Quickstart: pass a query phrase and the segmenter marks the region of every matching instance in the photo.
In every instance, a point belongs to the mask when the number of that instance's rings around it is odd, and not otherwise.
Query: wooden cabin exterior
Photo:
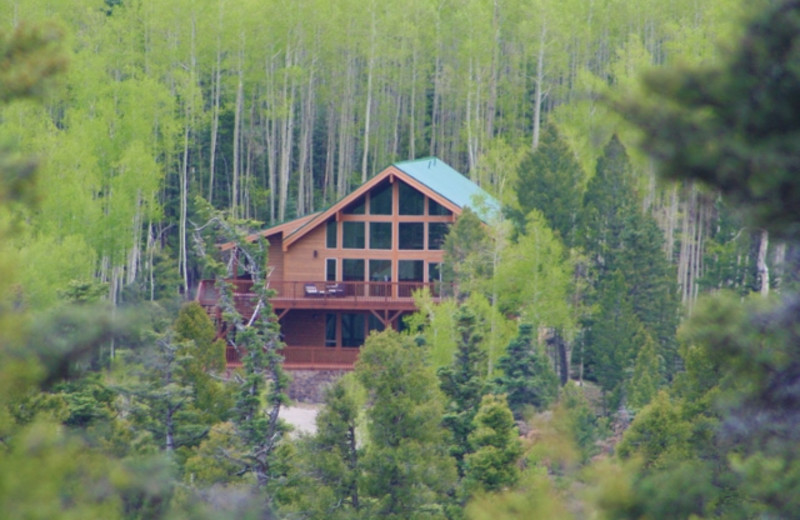
[[[278,318],[286,347],[284,352],[286,369],[352,369],[362,343],[371,331],[402,327],[402,316],[416,311],[412,293],[426,286],[437,299],[451,293],[451,288],[444,285],[440,278],[445,234],[466,205],[473,205],[485,213],[499,208],[497,203],[479,187],[436,157],[397,163],[389,167],[327,209],[262,231],[247,238],[252,241],[262,237],[270,244],[266,283],[276,293],[270,301]],[[244,316],[252,312],[252,280],[236,278],[232,280],[237,308]],[[204,280],[197,289],[197,300],[220,322],[215,281]],[[230,366],[239,363],[235,350],[230,347],[227,358]],[[222,249],[233,249],[233,244],[225,244]]]

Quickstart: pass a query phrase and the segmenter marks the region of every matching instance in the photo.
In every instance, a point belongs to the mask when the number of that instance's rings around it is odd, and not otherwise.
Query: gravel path
[[[319,405],[299,403],[296,403],[292,406],[281,408],[280,417],[295,428],[291,435],[308,434],[314,434],[316,430],[315,420],[319,409]]]

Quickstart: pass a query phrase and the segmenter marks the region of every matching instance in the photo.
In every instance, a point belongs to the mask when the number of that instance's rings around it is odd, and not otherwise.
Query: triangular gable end
[[[483,197],[490,212],[499,210],[499,205],[495,199],[470,180],[439,159],[434,157],[396,163],[387,168],[349,194],[285,237],[282,250],[287,251],[290,246],[317,226],[344,209],[388,178],[396,177],[457,215],[461,213],[463,207],[471,204],[471,200],[474,196]],[[488,220],[488,215],[478,214],[484,221]]]

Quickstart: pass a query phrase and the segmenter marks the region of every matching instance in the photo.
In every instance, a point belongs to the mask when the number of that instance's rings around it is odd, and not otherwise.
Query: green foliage
[[[368,439],[363,459],[364,469],[364,506],[372,517],[378,516],[391,519],[444,518],[444,506],[447,494],[453,490],[456,478],[455,466],[448,452],[446,431],[440,425],[443,399],[437,387],[434,376],[425,364],[425,351],[408,338],[391,331],[385,331],[381,334],[369,336],[356,365],[356,375],[369,392],[370,408],[366,411]]]
[[[475,426],[474,419],[487,388],[487,375],[486,352],[479,346],[482,338],[477,326],[476,317],[470,308],[466,305],[459,308],[456,318],[458,344],[450,366],[439,369],[437,373],[442,392],[447,398],[442,424],[452,432],[453,439],[450,451],[455,458],[460,477],[464,475],[465,455],[472,451],[469,438]]]
[[[216,338],[216,328],[203,307],[198,302],[190,302],[183,305],[179,313],[174,326],[177,341],[193,341],[194,345],[188,348],[186,353],[192,355],[194,368],[199,372],[204,371],[219,372],[225,368],[225,341],[221,338]]]
[[[587,372],[598,382],[604,393],[607,410],[615,411],[624,400],[625,385],[629,378],[628,370],[632,368],[639,346],[636,340],[642,338],[642,325],[635,314],[621,271],[616,271],[599,289],[600,298],[597,314],[592,318],[593,322],[587,334],[586,361]]]
[[[516,419],[522,419],[527,408],[532,407],[540,410],[545,409],[554,401],[558,395],[559,382],[546,355],[540,350],[533,337],[533,327],[529,324],[520,324],[518,336],[511,341],[506,348],[506,352],[498,361],[498,368],[503,374],[496,379],[495,384],[498,392],[507,395],[508,404]]]
[[[468,438],[473,451],[465,456],[465,473],[463,486],[466,493],[470,495],[480,492],[493,492],[513,488],[519,480],[520,472],[517,463],[523,452],[522,447],[513,417],[504,395],[489,395],[483,396],[478,410],[473,420],[473,429]]]
[[[429,291],[419,291],[414,294],[415,307],[419,310],[406,318],[406,322],[410,331],[420,334],[424,341],[429,353],[429,361],[434,369],[443,368],[451,363],[457,347],[456,320],[459,305],[456,300],[448,298],[435,303]]]
[[[3,64],[0,74],[0,103],[4,104],[13,99],[24,98],[37,98],[43,96],[52,79],[64,71],[67,62],[62,47],[64,35],[62,29],[54,24],[42,25],[18,24],[12,34],[0,33],[0,60]],[[12,189],[11,198],[19,198],[21,192]],[[0,201],[5,199],[4,192],[0,192]]]
[[[635,340],[640,349],[634,363],[633,372],[628,387],[628,405],[634,410],[640,409],[652,400],[658,390],[660,378],[660,364],[656,353],[655,344],[646,331],[640,330],[639,336]]]
[[[489,250],[491,249],[491,241],[484,225],[476,213],[466,207],[446,236],[443,248],[444,252],[443,279],[448,282],[454,282],[460,293],[465,296],[469,295],[473,285],[484,279],[490,278],[492,266]]]
[[[800,73],[797,66],[800,13],[795,2],[788,0],[770,4],[749,23],[742,41],[713,66],[654,70],[644,78],[644,95],[614,102],[621,113],[644,131],[642,146],[660,161],[662,171],[667,177],[697,179],[720,190],[733,201],[748,209],[756,223],[784,236],[797,237],[800,201],[796,187],[797,155],[793,145],[798,139]]]
[[[315,435],[301,440],[298,444],[298,472],[305,476],[296,484],[298,496],[286,509],[307,518],[351,519],[359,517],[361,506],[359,487],[363,487],[363,467],[361,463],[364,449],[358,445],[357,430],[363,399],[359,399],[354,379],[348,375],[339,380],[326,392],[324,406],[316,418],[317,431]]]
[[[525,218],[535,209],[541,212],[548,224],[568,247],[574,243],[574,233],[582,201],[583,172],[573,153],[559,135],[558,130],[554,124],[550,124],[545,127],[539,146],[528,154],[520,164],[515,187],[518,207],[516,207],[518,228],[526,230]]]
[[[660,392],[652,403],[641,411],[632,425],[626,432],[625,436],[618,447],[618,452],[623,458],[628,457],[635,453],[642,457],[645,468],[662,468],[674,460],[688,460],[691,426],[682,419],[680,407],[672,402],[666,392]]]
[[[543,216],[539,211],[533,210],[527,216],[525,231],[517,237],[516,242],[511,244],[501,252],[500,261],[494,272],[493,282],[497,295],[497,305],[502,313],[519,316],[537,326],[555,328],[564,331],[566,335],[571,336],[575,328],[573,316],[569,303],[574,268],[566,257],[566,253],[562,243],[547,225]]]
[[[473,520],[522,520],[532,518],[544,518],[556,520],[569,520],[577,517],[568,511],[557,488],[546,473],[545,468],[536,468],[525,473],[518,489],[476,497],[466,508],[466,518]]]
[[[586,462],[596,451],[595,441],[601,436],[601,427],[598,423],[597,417],[584,393],[583,388],[570,380],[562,389],[559,404],[555,412],[564,422],[567,434],[572,437],[575,447],[579,450],[581,462]]]
[[[653,218],[641,212],[627,155],[616,135],[607,145],[597,164],[597,172],[590,182],[585,195],[582,217],[582,244],[589,258],[590,289],[587,298],[594,307],[593,313],[584,321],[587,328],[584,339],[588,377],[595,379],[607,394],[607,403],[613,410],[623,401],[624,383],[633,367],[641,343],[648,335],[656,341],[656,355],[660,360],[657,387],[670,378],[678,366],[675,332],[678,318],[677,288],[673,271],[661,249],[663,238]]]
[[[241,461],[244,457],[245,449],[232,422],[223,422],[213,426],[208,435],[186,461],[184,467],[184,481],[201,489],[215,485],[233,485],[252,482],[252,476],[241,472]]]

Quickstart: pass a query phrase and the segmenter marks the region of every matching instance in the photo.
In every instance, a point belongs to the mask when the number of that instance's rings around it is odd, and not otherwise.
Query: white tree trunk
[[[769,238],[768,231],[764,229],[761,231],[758,255],[757,258],[757,269],[760,285],[760,294],[764,296],[768,295],[769,291],[769,270],[767,264],[767,257]]]

